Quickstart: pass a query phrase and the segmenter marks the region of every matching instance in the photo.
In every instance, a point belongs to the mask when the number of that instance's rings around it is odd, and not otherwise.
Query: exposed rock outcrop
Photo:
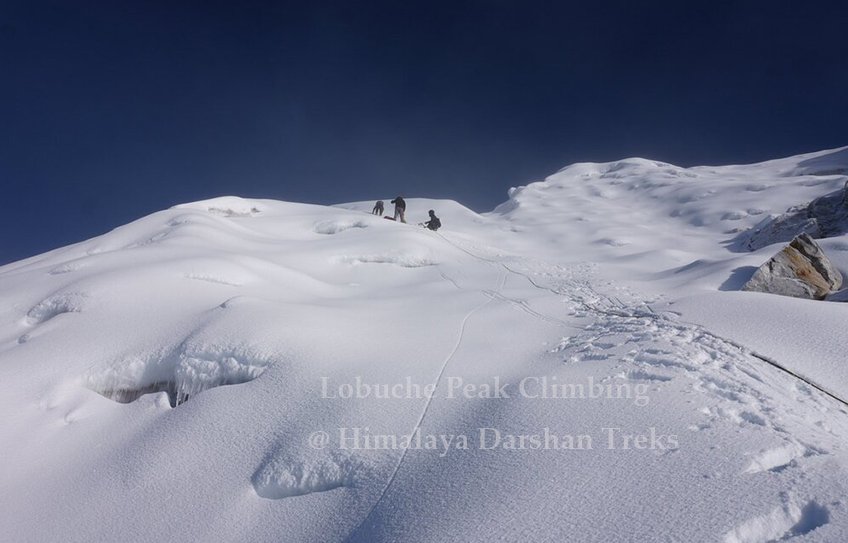
[[[795,297],[821,300],[842,286],[842,276],[826,256],[819,245],[807,234],[800,234],[778,253],[761,266],[743,287],[744,291],[757,291]]]
[[[848,182],[843,189],[820,197],[811,202],[790,208],[783,214],[766,218],[750,230],[742,233],[737,239],[737,246],[752,251],[775,243],[788,241],[804,233],[816,238],[824,238],[839,235],[848,231]]]

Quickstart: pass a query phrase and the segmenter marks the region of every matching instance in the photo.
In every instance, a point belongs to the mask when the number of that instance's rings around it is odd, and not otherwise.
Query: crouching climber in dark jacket
[[[434,210],[429,210],[429,214],[430,220],[423,224],[429,229],[435,231],[441,227],[441,223],[438,217],[435,215]]]

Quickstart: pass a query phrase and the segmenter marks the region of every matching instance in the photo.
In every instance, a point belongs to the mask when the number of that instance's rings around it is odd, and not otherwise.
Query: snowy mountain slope
[[[767,217],[777,217],[787,209],[842,189],[848,179],[848,147],[749,165],[685,168],[642,159],[629,159],[607,164],[574,164],[541,182],[512,190],[510,200],[495,210],[511,221],[520,221],[523,228],[532,223],[535,236],[546,236],[549,243],[533,248],[537,255],[547,245],[576,251],[576,258],[600,264],[604,276],[620,286],[630,285],[660,300],[692,298],[692,312],[679,305],[667,309],[682,313],[686,320],[718,327],[732,338],[776,359],[787,360],[792,369],[823,383],[848,399],[848,370],[836,354],[844,346],[840,307],[822,307],[816,303],[757,295],[737,297],[746,303],[724,303],[731,295],[714,292],[738,290],[757,268],[781,247],[780,243],[749,253],[736,247],[739,233],[753,229]],[[820,240],[822,247],[844,275],[848,268],[846,235]],[[574,261],[567,256],[548,253],[547,258]]]
[[[841,541],[848,533],[846,504],[848,407],[760,358],[762,354],[848,399],[841,324],[848,306],[732,291],[778,247],[747,253],[730,251],[733,237],[763,218],[843,186],[844,149],[746,166],[683,168],[641,159],[570,166],[544,181],[511,191],[510,201],[482,215],[451,201],[408,198],[410,224],[425,220],[427,209],[435,209],[445,226],[439,233],[370,216],[371,201],[329,207],[227,197],[179,206],[146,217],[91,240],[0,268],[0,407],[6,415],[0,426],[2,536],[12,541],[147,540],[160,534],[191,541],[610,541],[699,541]],[[822,244],[844,274],[848,269],[844,235]]]

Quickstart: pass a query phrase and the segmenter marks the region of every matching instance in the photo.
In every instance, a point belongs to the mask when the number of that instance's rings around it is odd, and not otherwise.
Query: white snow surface
[[[249,541],[253,542],[608,541],[848,541],[848,370],[845,363],[848,305],[742,292],[738,289],[780,246],[742,253],[733,240],[766,217],[841,188],[848,179],[848,147],[751,165],[685,168],[638,158],[603,164],[574,164],[538,183],[510,190],[509,201],[481,215],[454,201],[408,198],[408,220],[419,223],[434,208],[445,226],[438,233],[369,215],[373,201],[327,206],[225,197],[176,206],[89,240],[0,268],[0,538],[4,541]],[[848,235],[820,241],[840,271],[848,278]]]

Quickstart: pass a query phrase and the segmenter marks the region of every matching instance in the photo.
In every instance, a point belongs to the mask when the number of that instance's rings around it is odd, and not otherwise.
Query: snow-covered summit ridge
[[[678,220],[673,223],[707,228],[720,234],[737,232],[755,225],[767,213],[781,213],[790,207],[805,202],[842,187],[848,178],[848,147],[746,165],[682,167],[662,162],[640,158],[631,158],[605,163],[577,163],[566,167],[542,181],[510,189],[509,199],[494,211],[515,219],[554,214],[560,219],[585,220],[595,209],[602,218],[615,220],[610,211],[628,220],[641,209],[650,211],[658,223],[669,216]],[[644,225],[644,220],[631,222]]]

